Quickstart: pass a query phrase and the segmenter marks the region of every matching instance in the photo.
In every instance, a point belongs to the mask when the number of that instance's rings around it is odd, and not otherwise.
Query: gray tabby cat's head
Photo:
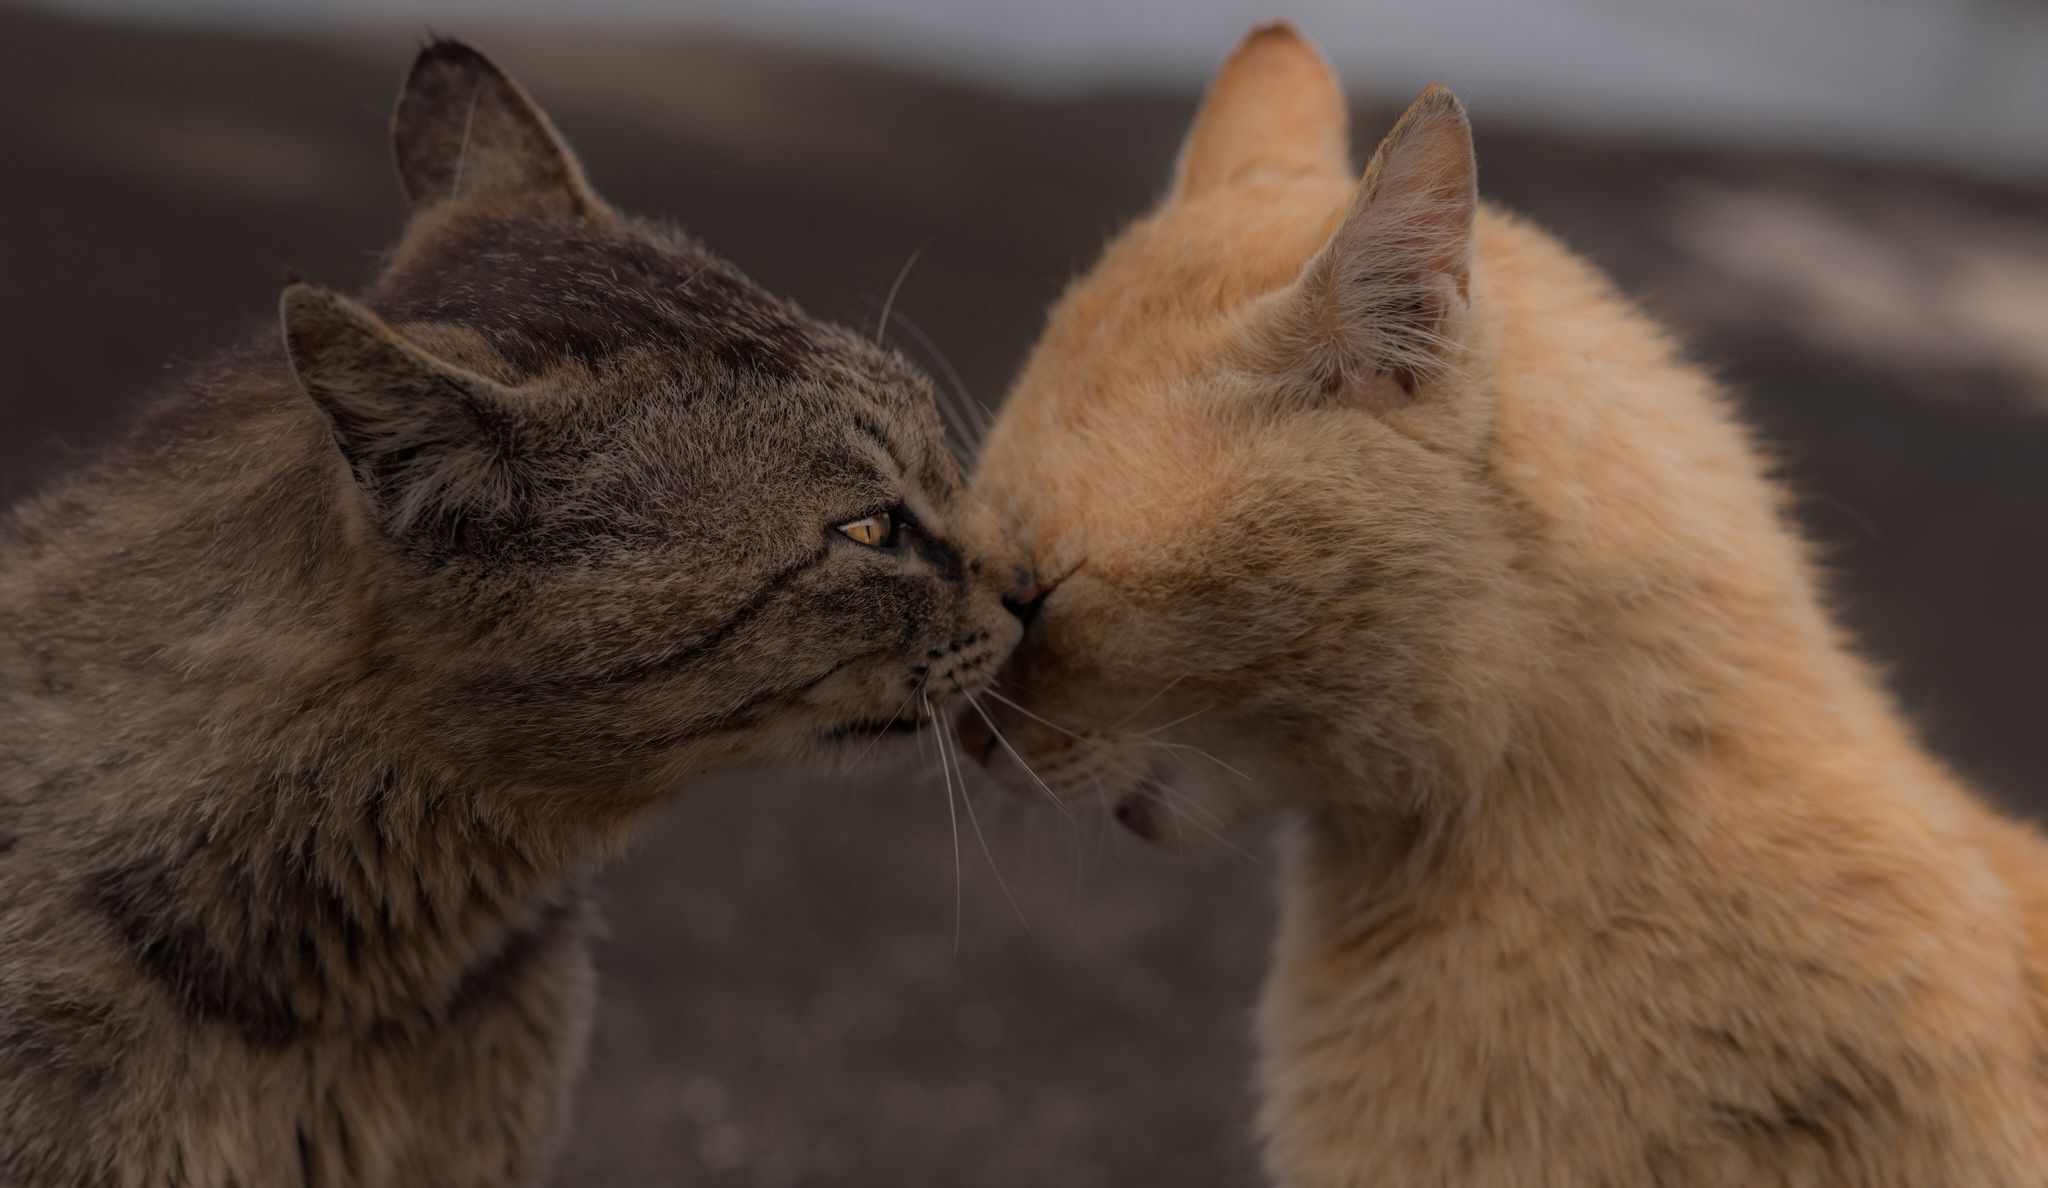
[[[545,117],[503,71],[471,48],[443,40],[420,53],[393,117],[397,166],[415,213],[389,267],[360,303],[305,284],[286,289],[280,308],[292,369],[331,433],[337,474],[345,462],[361,548],[373,561],[378,648],[397,685],[421,691],[418,728],[447,761],[532,782],[646,788],[711,767],[805,754],[855,754],[984,682],[1021,634],[1009,608],[1025,577],[990,515],[963,490],[923,378],[895,355],[806,316],[685,238],[620,215],[600,200]]]

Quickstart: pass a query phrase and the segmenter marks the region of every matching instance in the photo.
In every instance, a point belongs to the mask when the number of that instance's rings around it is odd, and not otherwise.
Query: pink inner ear
[[[1476,210],[1476,175],[1469,130],[1461,109],[1454,107],[1430,114],[1411,129],[1397,128],[1374,158],[1379,170],[1369,169],[1346,225],[1359,218],[1359,230],[1373,233],[1361,246],[1378,254],[1415,271],[1437,272],[1452,277],[1463,295],[1469,277],[1472,221]]]
[[[1306,268],[1298,285],[1300,332],[1329,356],[1317,366],[1337,387],[1363,389],[1371,376],[1388,379],[1410,396],[1446,368],[1453,343],[1445,335],[1449,317],[1468,297],[1476,191],[1469,128],[1462,109],[1448,91],[1434,87],[1412,106],[1378,149],[1337,232]]]

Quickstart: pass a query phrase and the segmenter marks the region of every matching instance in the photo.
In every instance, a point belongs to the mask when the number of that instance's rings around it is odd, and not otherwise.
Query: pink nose
[[[954,728],[957,739],[967,754],[985,768],[992,757],[996,741],[994,733],[978,714],[971,710],[956,721]]]

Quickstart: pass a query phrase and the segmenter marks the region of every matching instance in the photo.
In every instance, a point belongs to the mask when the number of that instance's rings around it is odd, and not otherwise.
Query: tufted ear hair
[[[280,299],[280,317],[291,366],[302,389],[320,411],[357,484],[393,536],[428,536],[440,544],[458,547],[515,518],[527,489],[526,463],[533,453],[537,428],[523,412],[519,395],[490,379],[427,354],[354,301],[312,284],[287,286]]]
[[[1409,399],[1451,367],[1456,331],[1467,306],[1476,206],[1476,167],[1466,111],[1450,90],[1434,85],[1413,103],[1377,148],[1341,224],[1292,285],[1277,296],[1270,343],[1288,367],[1308,370],[1325,391],[1344,393],[1385,409]]]
[[[579,214],[594,214],[603,204],[589,186],[574,155],[543,112],[500,66],[460,40],[435,40],[420,51],[401,90],[392,119],[393,147],[402,190],[413,207],[492,196],[523,196]]]
[[[1196,197],[1262,172],[1349,174],[1348,113],[1340,82],[1315,46],[1286,21],[1275,21],[1253,29],[1219,68],[1182,147],[1172,195],[1174,200]]]

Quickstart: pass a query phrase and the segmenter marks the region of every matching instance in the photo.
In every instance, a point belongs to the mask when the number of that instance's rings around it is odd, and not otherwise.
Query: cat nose
[[[983,767],[987,767],[993,754],[996,741],[994,733],[988,724],[971,708],[954,723],[955,735],[966,754]]]
[[[1002,604],[1027,630],[1050,592],[1050,588],[1028,581],[1020,583],[1002,597]]]

